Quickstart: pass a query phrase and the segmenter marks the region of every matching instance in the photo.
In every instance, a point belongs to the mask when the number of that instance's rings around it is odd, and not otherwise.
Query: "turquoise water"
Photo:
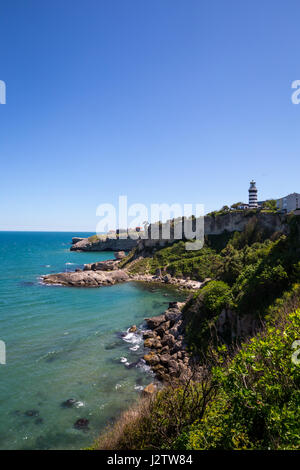
[[[77,449],[90,445],[102,429],[124,409],[137,398],[142,387],[153,380],[151,373],[141,362],[138,366],[128,367],[138,361],[144,353],[141,338],[137,335],[122,336],[132,324],[142,325],[144,318],[161,313],[171,300],[181,300],[182,296],[172,289],[151,287],[138,283],[129,283],[93,289],[75,288],[42,285],[39,278],[42,274],[72,270],[87,263],[112,258],[114,253],[87,253],[69,252],[72,233],[0,232],[0,339],[6,343],[6,365],[0,365],[0,449]],[[89,419],[88,431],[73,428],[78,418]],[[70,398],[76,399],[76,407],[62,408],[61,403]],[[76,236],[89,236],[76,232]]]

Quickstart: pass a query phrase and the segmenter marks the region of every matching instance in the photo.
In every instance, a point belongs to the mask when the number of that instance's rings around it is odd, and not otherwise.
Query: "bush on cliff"
[[[215,341],[215,324],[223,308],[232,306],[233,300],[230,287],[222,281],[211,281],[193,296],[193,297],[186,305],[183,310],[186,340],[189,346],[190,351],[197,353],[206,351],[210,342]]]
[[[208,405],[204,417],[196,422],[179,437],[176,446],[188,449],[299,449],[300,445],[299,420],[300,402],[300,365],[292,361],[293,343],[300,338],[300,309],[287,315],[283,315],[275,324],[270,326],[243,345],[232,361],[225,366],[215,367],[213,371],[213,379],[218,386],[219,392],[217,397]]]

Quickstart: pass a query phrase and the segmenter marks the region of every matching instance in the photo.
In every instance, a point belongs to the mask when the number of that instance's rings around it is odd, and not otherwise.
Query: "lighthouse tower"
[[[258,206],[257,201],[257,192],[256,184],[254,180],[253,179],[250,183],[249,194],[249,207],[251,208],[255,208]]]

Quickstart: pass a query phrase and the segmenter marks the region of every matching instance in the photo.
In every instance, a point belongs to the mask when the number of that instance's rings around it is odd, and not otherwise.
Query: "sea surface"
[[[142,327],[145,317],[157,315],[164,311],[171,300],[183,300],[183,295],[170,288],[160,288],[133,282],[99,288],[76,288],[42,285],[40,275],[72,270],[86,263],[113,258],[112,252],[92,253],[69,252],[71,236],[90,236],[86,233],[22,232],[0,232],[0,339],[6,344],[6,365],[0,365],[0,449],[80,449],[91,445],[100,432],[138,397],[143,387],[153,380],[152,374],[141,359],[144,353],[141,335],[128,334],[128,328],[134,324]],[[76,420],[82,418],[89,419],[88,430],[79,430],[74,427]],[[61,404],[72,397],[75,401],[75,407],[65,407]]]

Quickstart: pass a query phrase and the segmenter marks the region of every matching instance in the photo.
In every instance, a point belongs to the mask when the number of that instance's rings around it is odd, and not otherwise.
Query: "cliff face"
[[[225,230],[229,232],[238,231],[243,231],[251,218],[252,217],[256,217],[261,228],[269,230],[271,232],[281,231],[286,233],[287,229],[285,217],[276,213],[264,213],[262,212],[251,216],[248,212],[229,212],[222,215],[214,217],[212,216],[204,216],[204,229],[205,235],[218,235],[224,232]]]
[[[204,235],[219,235],[225,232],[232,232],[237,231],[242,232],[253,217],[257,220],[259,227],[263,230],[267,230],[271,234],[278,231],[287,234],[288,230],[285,216],[275,213],[259,213],[255,214],[246,211],[244,212],[230,212],[216,216],[204,216]],[[138,242],[137,253],[139,254],[143,254],[143,252],[164,247],[171,243],[176,239],[180,239],[178,236],[174,237],[174,232],[177,230],[171,227],[170,236],[167,240],[163,235],[165,224],[161,224],[161,227],[159,231],[159,239],[154,239],[151,237],[152,225],[149,226],[149,238]],[[196,221],[194,219],[191,229],[196,230]],[[182,241],[186,239],[182,227],[181,236]]]

